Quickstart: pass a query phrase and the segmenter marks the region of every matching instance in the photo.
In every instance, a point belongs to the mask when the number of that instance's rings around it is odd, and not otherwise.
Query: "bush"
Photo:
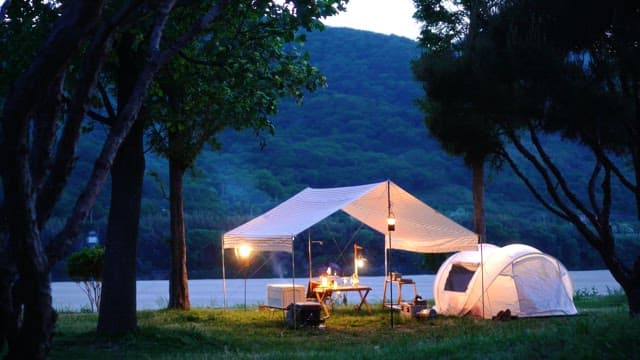
[[[99,310],[101,290],[101,285],[104,262],[104,247],[83,248],[83,249],[70,255],[67,261],[67,272],[71,279],[78,283],[88,297],[92,312]]]

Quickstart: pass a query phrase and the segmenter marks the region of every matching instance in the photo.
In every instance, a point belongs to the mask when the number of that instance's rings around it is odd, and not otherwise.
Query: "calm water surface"
[[[223,279],[219,279],[189,280],[189,294],[192,307],[224,307]],[[621,289],[608,270],[595,270],[593,271],[570,271],[575,290],[597,291],[598,295]],[[53,282],[52,287],[54,309],[76,311],[89,308],[87,297],[79,285],[73,282]],[[137,281],[137,306],[138,310],[165,308],[168,302],[168,280],[156,280],[154,281]],[[246,284],[246,302],[248,306],[254,306],[266,303],[266,289],[268,284],[291,284],[293,279],[277,278],[270,279],[247,279]],[[227,291],[227,306],[243,306],[245,299],[245,279],[227,279],[226,283]],[[371,303],[381,302],[383,292],[384,276],[361,276],[361,284],[370,286],[372,289],[367,299]],[[417,283],[417,293],[426,299],[433,299],[432,289],[435,275],[404,275],[403,277],[412,279]],[[408,295],[403,298],[413,298],[413,289],[404,286],[403,293]],[[306,286],[309,278],[295,278],[295,284]],[[357,294],[350,292],[347,296],[348,303],[356,303]]]

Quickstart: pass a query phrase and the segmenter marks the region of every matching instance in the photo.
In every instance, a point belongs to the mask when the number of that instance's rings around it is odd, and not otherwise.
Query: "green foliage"
[[[325,78],[309,62],[309,55],[301,49],[304,38],[295,36],[300,27],[312,30],[322,27],[316,18],[322,14],[335,13],[333,6],[341,8],[341,1],[327,1],[320,4],[304,1],[296,3],[296,11],[291,11],[286,3],[264,2],[249,7],[240,3],[221,20],[213,25],[211,32],[216,35],[202,37],[192,44],[157,75],[149,102],[156,125],[152,127],[150,142],[156,152],[174,161],[185,169],[191,166],[207,141],[214,148],[220,146],[215,136],[225,128],[238,130],[248,128],[255,132],[273,131],[273,123],[268,119],[278,111],[277,100],[283,97],[291,97],[298,101],[302,99],[304,91],[313,91],[325,84]],[[186,24],[183,20],[201,5],[181,8],[167,32],[179,33]]]
[[[219,135],[221,151],[205,149],[196,160],[196,172],[186,172],[184,187],[187,242],[194,231],[210,232],[211,255],[188,259],[190,274],[220,274],[219,235],[264,212],[306,187],[331,187],[369,183],[389,178],[437,210],[471,229],[471,175],[461,159],[447,155],[424,127],[423,116],[413,101],[421,96],[421,87],[414,79],[408,62],[420,54],[415,42],[402,38],[346,29],[327,28],[324,32],[308,34],[304,48],[311,54],[311,62],[327,76],[327,87],[305,95],[302,107],[291,101],[280,101],[278,115],[269,118],[276,130],[274,136],[255,136],[251,130],[239,133],[229,130]],[[602,268],[603,264],[596,253],[582,242],[574,228],[551,215],[539,205],[518,179],[509,172],[493,170],[488,176],[485,193],[488,241],[500,245],[518,241],[534,246],[560,259],[570,269]],[[165,278],[169,266],[166,239],[169,226],[168,201],[160,186],[168,180],[166,160],[147,152],[147,169],[156,173],[156,177],[145,177],[138,257],[138,277],[143,278]],[[344,222],[337,213],[311,229],[312,239],[325,241],[325,245],[314,247],[314,264],[336,259],[351,264],[346,252],[341,259],[342,250],[350,241],[365,242],[369,260],[366,274],[381,275],[384,255],[382,235],[365,228],[358,230],[359,222]],[[592,169],[588,164],[589,154],[585,149],[558,138],[547,138],[552,153],[576,182]],[[640,229],[634,218],[634,203],[627,197],[619,204],[626,204],[612,219],[612,227],[624,223],[630,243],[639,244],[633,237]],[[101,131],[83,136],[77,169],[88,169]],[[426,272],[421,254],[408,255],[407,269],[398,270],[406,274]],[[69,191],[75,190],[87,174],[78,170],[70,181]],[[94,211],[94,227],[103,228],[106,223],[106,213]],[[306,257],[296,255],[296,267],[303,277],[306,272]],[[296,243],[298,254],[306,254],[306,233]],[[278,273],[267,262],[258,276],[273,276]],[[108,205],[108,191],[104,191],[98,203],[104,210]],[[355,71],[347,65],[356,62],[362,67]],[[533,169],[524,169],[533,178]],[[73,205],[70,196],[66,206]],[[57,214],[64,215],[64,207]]]
[[[75,281],[89,281],[93,280],[98,281],[102,281],[105,248],[98,246],[96,247],[86,247],[70,255],[67,260],[67,274]]]
[[[640,19],[637,4],[622,2],[603,4],[596,1],[584,1],[578,9],[569,1],[508,2],[460,1],[454,9],[444,1],[415,1],[421,8],[417,15],[425,24],[420,44],[425,50],[414,70],[419,80],[423,81],[426,97],[420,104],[428,116],[426,121],[433,135],[442,141],[445,149],[468,159],[469,154],[482,157],[486,149],[512,168],[535,196],[552,213],[575,227],[588,244],[598,249],[607,264],[620,263],[627,268],[616,275],[623,277],[629,275],[639,253],[634,243],[623,246],[609,231],[610,225],[624,220],[620,215],[633,216],[635,210],[629,209],[638,198],[635,173],[640,165],[633,155],[639,139],[628,134],[636,132],[637,90],[632,90],[640,77],[637,41],[640,34],[636,25]],[[579,153],[558,150],[554,137],[574,142],[585,149]],[[439,25],[441,21],[455,23],[461,30],[454,42],[449,27]],[[575,29],[577,17],[594,25],[580,32]],[[578,162],[585,164],[579,171],[567,164]],[[532,236],[541,238],[542,230],[533,228]]]
[[[10,1],[6,15],[12,21],[0,21],[0,64],[0,106],[11,85],[20,74],[16,69],[23,69],[32,62],[35,47],[48,35],[48,25],[58,16],[58,11],[54,2],[34,1],[36,2]]]
[[[99,310],[101,293],[101,283],[103,275],[105,249],[100,246],[95,247],[86,247],[70,255],[67,260],[67,272],[70,278],[79,284],[87,296],[90,304],[90,311]]]

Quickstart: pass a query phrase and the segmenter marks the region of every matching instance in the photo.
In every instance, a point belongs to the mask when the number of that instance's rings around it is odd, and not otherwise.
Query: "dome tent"
[[[440,267],[435,278],[433,291],[436,312],[443,315],[463,316],[468,314],[489,319],[495,316],[501,311],[509,309],[513,316],[525,317],[565,315],[578,314],[572,299],[573,293],[573,284],[565,267],[555,258],[527,245],[515,244],[499,247],[489,244],[480,244],[477,250],[459,252],[449,257]]]

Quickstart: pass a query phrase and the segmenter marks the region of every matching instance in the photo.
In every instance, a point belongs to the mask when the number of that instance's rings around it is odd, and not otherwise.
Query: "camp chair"
[[[318,281],[311,280],[308,284],[307,293],[307,301],[319,302],[318,301],[318,299],[314,290],[316,287],[320,286],[320,282]],[[333,299],[331,295],[332,294],[330,294],[325,297],[325,305],[329,306],[333,309]],[[331,291],[329,288],[327,291]]]

